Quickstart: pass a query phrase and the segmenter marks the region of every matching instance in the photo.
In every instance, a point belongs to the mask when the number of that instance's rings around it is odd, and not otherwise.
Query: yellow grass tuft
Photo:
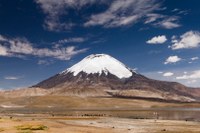
[[[16,133],[34,133],[32,131],[28,130],[26,131],[21,131]]]

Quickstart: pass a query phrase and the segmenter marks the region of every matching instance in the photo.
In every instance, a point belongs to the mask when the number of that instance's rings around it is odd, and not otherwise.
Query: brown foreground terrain
[[[0,120],[0,132],[5,133],[123,133],[178,133],[199,133],[200,131],[200,122],[187,121],[169,120],[157,120],[149,119],[151,120],[143,119],[128,119],[122,118],[100,117],[46,117],[37,118],[29,117],[17,117],[13,118],[3,117]]]
[[[81,97],[59,96],[37,96],[33,97],[0,97],[0,132],[5,133],[123,133],[121,132],[128,133],[200,133],[200,104],[195,102],[191,103],[182,103],[158,101],[154,100],[130,99],[107,97]]]

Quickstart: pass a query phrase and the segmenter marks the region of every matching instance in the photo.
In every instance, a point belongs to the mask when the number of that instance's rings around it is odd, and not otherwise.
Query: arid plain
[[[163,102],[142,100],[105,97],[86,97],[88,98],[80,97],[58,96],[38,96],[36,97],[19,97],[5,98],[1,97],[0,104],[1,113],[0,126],[0,132],[11,133],[50,133],[56,133],[60,132],[65,133],[118,133],[124,132],[135,133],[144,133],[148,132],[157,133],[200,133],[200,109],[200,103],[183,103]]]

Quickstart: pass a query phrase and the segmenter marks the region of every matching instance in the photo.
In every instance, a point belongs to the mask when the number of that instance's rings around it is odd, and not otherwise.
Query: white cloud
[[[178,62],[182,60],[182,59],[177,56],[169,56],[164,63],[165,64],[170,64]]]
[[[199,89],[200,85],[200,78],[188,78],[188,75],[189,76],[193,74],[194,74],[194,68],[191,69],[190,67],[189,69],[183,68],[177,68],[179,69],[168,70],[170,69],[166,70],[163,70],[163,73],[158,73],[158,71],[155,72],[155,71],[143,73],[143,75],[144,75],[152,79],[160,80],[164,81],[177,82],[183,84],[187,86],[194,87],[198,87]],[[166,72],[170,72],[174,74],[171,76],[163,76],[164,73],[168,73]],[[181,77],[185,75],[187,75],[187,77],[187,78],[182,79],[182,78],[177,79],[177,77]],[[195,69],[198,70],[200,69]],[[187,70],[187,73],[186,71]]]
[[[166,42],[167,40],[166,36],[164,35],[158,35],[160,36],[156,36],[146,42],[146,43],[151,44],[161,44]]]
[[[6,41],[10,44],[10,48],[9,49],[10,53],[19,53],[26,54],[30,54],[34,52],[34,47],[33,49],[32,45],[28,40],[24,39],[17,38],[15,39],[9,39]]]
[[[174,75],[175,74],[171,72],[170,72],[163,73],[163,76],[166,77],[170,77]]]
[[[198,71],[194,71],[190,74],[185,74],[181,76],[175,78],[177,79],[200,79],[200,70],[196,70]]]
[[[6,56],[19,57],[27,55],[32,55],[40,57],[50,57],[55,58],[61,60],[68,60],[75,55],[82,53],[87,51],[87,48],[78,50],[77,51],[75,46],[71,46],[58,48],[36,48],[32,46],[34,45],[27,40],[28,39],[15,38],[13,39],[7,38],[3,40],[0,40],[0,56]]]
[[[8,77],[4,77],[4,79],[9,80],[18,80],[19,78],[20,77],[10,76],[6,76]]]
[[[198,57],[192,57],[191,59],[192,61],[197,60],[200,58]]]
[[[200,46],[200,33],[196,31],[189,31],[187,32],[182,35],[181,35],[179,40],[175,38],[176,39],[172,39],[173,45],[170,47],[174,50],[181,49],[185,49],[196,48]]]
[[[0,46],[0,56],[7,56],[8,55],[7,48],[1,45]]]

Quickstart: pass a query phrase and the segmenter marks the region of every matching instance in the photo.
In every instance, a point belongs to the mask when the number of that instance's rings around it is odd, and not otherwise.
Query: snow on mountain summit
[[[119,78],[128,78],[132,76],[132,71],[128,68],[122,63],[116,59],[106,54],[93,54],[86,57],[82,60],[76,64],[69,68],[63,72],[61,73],[66,73],[70,72],[73,73],[74,76],[78,75],[80,72],[84,72],[88,74],[93,74],[98,73],[100,76],[103,72],[107,75],[109,73],[110,73],[118,77]]]

